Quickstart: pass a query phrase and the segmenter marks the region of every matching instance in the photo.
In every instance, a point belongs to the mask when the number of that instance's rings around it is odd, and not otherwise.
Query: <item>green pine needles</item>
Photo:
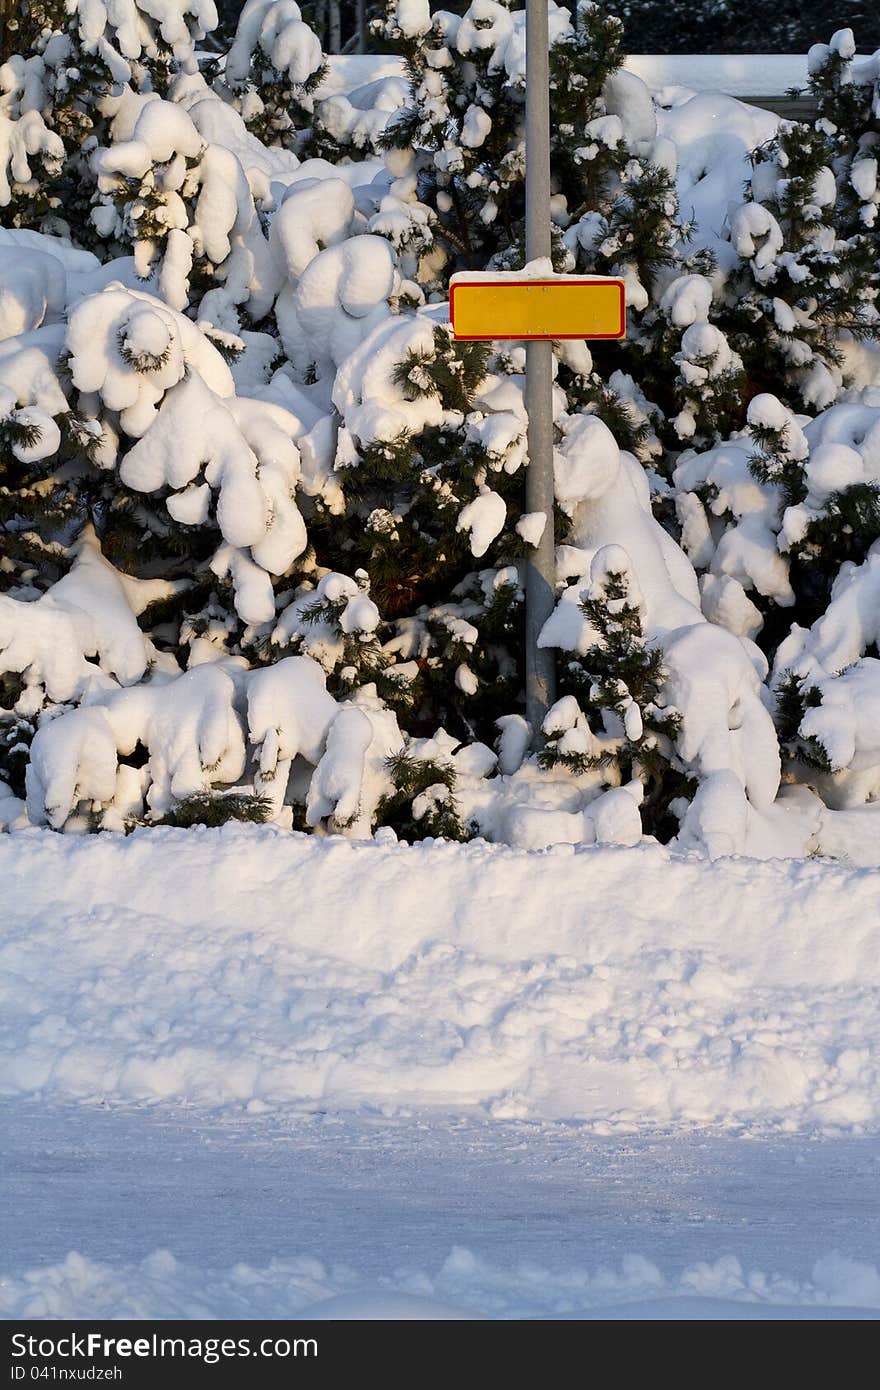
[[[376,813],[378,825],[392,827],[400,839],[415,840],[429,837],[466,842],[474,833],[463,825],[455,796],[455,770],[448,764],[418,759],[403,752],[389,759],[387,765],[394,791],[381,799]]]

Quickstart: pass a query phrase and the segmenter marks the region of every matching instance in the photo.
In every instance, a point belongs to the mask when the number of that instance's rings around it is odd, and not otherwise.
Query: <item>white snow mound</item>
[[[674,1124],[863,1130],[880,1122],[880,872],[809,862],[723,860],[711,864],[648,845],[631,849],[560,846],[543,854],[434,841],[415,846],[324,840],[239,825],[217,830],[150,829],[122,839],[65,837],[34,830],[0,840],[0,875],[4,884],[0,1045],[3,1092],[79,1099],[178,1100],[202,1106],[294,1103],[352,1109],[427,1106],[451,1112],[482,1106],[494,1116],[588,1121],[600,1130]]]

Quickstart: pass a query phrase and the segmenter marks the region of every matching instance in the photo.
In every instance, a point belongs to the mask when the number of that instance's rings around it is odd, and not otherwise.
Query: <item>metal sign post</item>
[[[538,545],[529,548],[525,566],[525,667],[526,713],[535,745],[540,742],[543,720],[555,697],[555,660],[551,649],[538,647],[540,632],[555,607],[554,440],[552,389],[552,341],[569,338],[619,340],[626,336],[625,284],[620,278],[551,274],[548,0],[526,0],[526,262],[547,261],[547,277],[499,272],[468,272],[454,275],[450,283],[450,316],[454,337],[465,340],[509,340],[526,342],[526,407],[528,419],[528,467],[526,473],[526,512],[545,514],[545,525]]]
[[[555,553],[552,378],[552,343],[548,340],[527,341],[527,374],[525,400],[528,418],[528,466],[526,480],[526,512],[543,512],[547,520],[538,545],[530,550],[526,562],[526,644],[525,661],[526,715],[535,742],[539,741],[542,722],[555,697],[555,660],[552,649],[538,647],[538,637],[555,604]],[[526,0],[526,262],[551,257],[550,188],[549,47],[547,0]]]

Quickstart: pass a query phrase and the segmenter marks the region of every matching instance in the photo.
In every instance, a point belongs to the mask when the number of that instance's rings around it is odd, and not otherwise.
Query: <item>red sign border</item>
[[[595,341],[601,340],[620,341],[626,338],[626,315],[625,284],[623,280],[615,277],[583,277],[575,280],[555,279],[532,280],[531,278],[463,281],[450,284],[449,305],[449,314],[454,337],[459,341],[564,341],[568,340]],[[616,285],[619,292],[620,332],[585,335],[581,334],[531,334],[515,337],[507,337],[494,334],[458,335],[455,329],[455,293],[457,289],[480,287],[509,287],[513,285],[527,285],[533,287],[548,287],[564,285],[566,283]]]

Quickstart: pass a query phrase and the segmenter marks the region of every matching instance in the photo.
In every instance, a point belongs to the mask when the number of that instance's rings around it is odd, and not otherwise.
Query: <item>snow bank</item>
[[[681,86],[700,92],[726,93],[732,96],[782,96],[793,87],[805,88],[807,83],[807,57],[801,54],[686,54],[629,54],[624,67],[642,78],[650,87]]]
[[[782,95],[792,87],[805,88],[807,80],[807,57],[802,54],[719,54],[629,54],[624,64],[625,70],[638,75],[651,88],[682,87],[699,92],[726,93],[731,96]],[[327,55],[328,70],[317,92],[319,98],[349,92],[370,82],[399,77],[404,71],[403,59],[387,54],[364,55]]]
[[[481,843],[403,845],[308,838],[239,824],[219,831],[151,830],[123,838],[82,839],[29,831],[0,841],[0,869],[6,897],[0,954],[5,979],[0,1040],[4,1093],[113,1100],[183,1100],[201,1106],[299,1103],[347,1108],[485,1107],[492,1116],[589,1121],[598,1128],[697,1123],[760,1128],[836,1127],[857,1131],[880,1124],[880,1025],[875,1004],[880,977],[880,873],[807,862],[700,861],[649,846],[522,853]]]
[[[156,1250],[140,1262],[108,1264],[72,1252],[64,1262],[1,1281],[0,1316],[9,1319],[198,1319],[439,1320],[492,1318],[711,1319],[848,1319],[877,1316],[868,1310],[880,1308],[880,1272],[872,1265],[833,1254],[818,1259],[807,1282],[743,1267],[735,1257],[691,1265],[668,1277],[651,1260],[636,1254],[625,1257],[620,1268],[547,1268],[527,1260],[509,1268],[478,1257],[466,1247],[456,1246],[431,1271],[403,1267],[377,1282],[351,1266],[329,1266],[309,1254],[274,1261],[262,1268],[241,1262],[226,1270],[207,1270],[178,1260],[167,1250]]]

